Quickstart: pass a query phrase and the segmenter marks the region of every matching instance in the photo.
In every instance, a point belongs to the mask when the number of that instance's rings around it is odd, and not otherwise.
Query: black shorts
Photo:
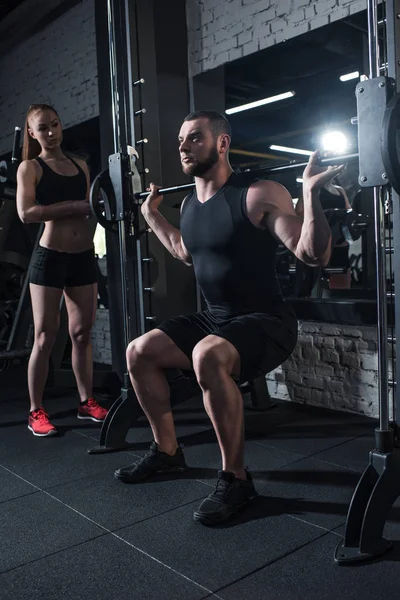
[[[240,315],[229,319],[218,319],[208,310],[186,316],[182,316],[165,321],[156,327],[169,336],[176,345],[189,359],[192,365],[192,353],[195,346],[204,338],[209,335],[215,335],[229,341],[238,351],[241,362],[241,368],[240,379],[245,380],[254,378],[262,374],[266,374],[279,366],[291,355],[297,343],[298,325],[296,317],[291,307],[285,304],[280,312],[271,314],[265,313],[253,313]]]
[[[63,289],[66,287],[76,287],[97,283],[97,267],[96,260],[93,248],[87,251],[79,253],[71,253],[61,252],[45,248],[39,245],[36,251],[30,273],[30,283],[43,286]]]

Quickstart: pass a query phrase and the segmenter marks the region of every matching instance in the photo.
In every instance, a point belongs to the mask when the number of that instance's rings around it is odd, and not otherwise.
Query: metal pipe
[[[369,67],[370,79],[378,77],[380,73],[379,64],[379,52],[378,29],[377,6],[377,0],[368,0],[368,28],[369,50]]]
[[[110,69],[111,94],[112,102],[112,115],[114,139],[114,149],[115,153],[122,151],[121,146],[121,140],[119,124],[119,98],[117,84],[116,48],[115,39],[115,24],[114,6],[112,0],[108,0],[107,4],[108,22]],[[131,341],[128,308],[126,266],[127,261],[126,240],[126,226],[125,221],[118,221],[119,252],[121,284],[121,296],[123,320],[123,331],[125,347],[126,349]]]
[[[382,188],[374,188],[374,204],[376,252],[377,289],[378,337],[378,382],[379,404],[379,429],[387,431],[389,428],[389,405],[388,382],[388,338],[387,315],[386,284],[386,272],[385,249],[384,245],[385,235],[384,209],[382,195]]]
[[[379,430],[389,431],[389,404],[388,381],[388,348],[387,341],[388,337],[387,316],[386,268],[385,229],[384,211],[382,187],[374,187],[374,217],[376,252],[377,291],[378,341],[378,381],[379,403]],[[377,78],[380,74],[378,29],[377,6],[377,0],[368,0],[368,31],[369,53],[369,73],[370,79]]]

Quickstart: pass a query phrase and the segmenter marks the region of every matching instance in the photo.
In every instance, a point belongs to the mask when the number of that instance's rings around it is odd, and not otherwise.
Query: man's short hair
[[[184,120],[184,122],[192,121],[200,118],[204,118],[208,119],[213,136],[216,138],[220,135],[225,134],[229,135],[231,138],[231,127],[227,119],[221,114],[215,111],[204,110],[195,111],[188,114]]]

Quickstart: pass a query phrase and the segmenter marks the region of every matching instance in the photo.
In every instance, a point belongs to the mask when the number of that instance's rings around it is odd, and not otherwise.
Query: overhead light
[[[232,114],[251,109],[268,104],[289,98],[294,96],[295,92],[292,91],[284,93],[278,95],[262,99],[257,101],[242,105],[232,108],[225,110],[226,114]]]
[[[349,143],[346,137],[342,132],[338,131],[331,131],[324,134],[322,138],[322,150],[339,154],[345,153],[348,148]]]
[[[360,73],[357,71],[355,72],[353,72],[340,76],[340,80],[343,82],[350,81],[348,80],[356,79],[360,77]]]
[[[311,151],[295,148],[288,147],[277,145],[271,145],[270,148],[272,150],[280,151],[288,153],[310,156],[314,153]]]

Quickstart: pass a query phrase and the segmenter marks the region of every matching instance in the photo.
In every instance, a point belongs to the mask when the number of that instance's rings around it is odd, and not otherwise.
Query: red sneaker
[[[28,429],[36,436],[40,436],[40,437],[56,435],[57,431],[56,427],[51,423],[47,414],[41,406],[40,408],[30,413],[28,423]]]
[[[78,413],[77,415],[78,419],[89,419],[96,422],[103,422],[108,412],[105,408],[101,407],[93,398],[89,398],[86,403],[83,404],[81,403],[78,408]]]

